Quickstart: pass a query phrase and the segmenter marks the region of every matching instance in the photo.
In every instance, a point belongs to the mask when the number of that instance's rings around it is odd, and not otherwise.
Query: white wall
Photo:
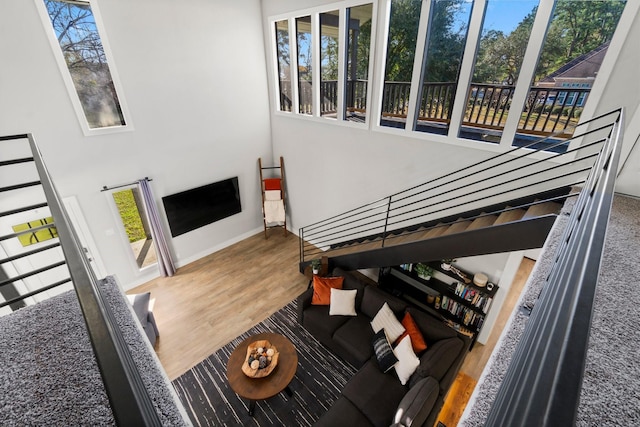
[[[121,226],[109,207],[106,193],[100,193],[101,186],[127,183],[148,175],[160,209],[162,196],[237,175],[241,188],[242,213],[168,241],[179,264],[190,261],[261,227],[257,162],[258,157],[268,158],[272,156],[260,1],[192,0],[188,2],[165,0],[110,1],[98,0],[108,40],[135,130],[116,134],[85,137],[81,130],[33,0],[5,0],[0,7],[0,54],[3,59],[0,76],[0,135],[32,132],[40,146],[51,174],[62,196],[76,195],[108,273],[116,274],[125,288],[144,281],[157,274],[155,270],[143,277],[127,258],[130,254],[116,231]]]

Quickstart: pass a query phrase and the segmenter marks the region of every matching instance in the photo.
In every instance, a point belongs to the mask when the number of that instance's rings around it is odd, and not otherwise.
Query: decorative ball
[[[275,351],[274,352],[273,348],[268,348],[266,352],[267,356],[272,357],[274,355]]]
[[[264,351],[263,347],[259,347],[257,350],[258,355],[259,354],[262,354]]]
[[[258,369],[260,368],[260,364],[259,360],[255,360],[255,359],[251,362],[250,367],[253,369]]]
[[[259,365],[258,365],[261,370],[267,366],[267,358],[265,356],[261,356],[259,359]]]

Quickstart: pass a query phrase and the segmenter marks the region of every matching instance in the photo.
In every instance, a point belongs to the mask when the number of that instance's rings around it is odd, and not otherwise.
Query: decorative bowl
[[[275,346],[273,346],[268,340],[258,340],[248,345],[246,358],[242,366],[243,373],[249,377],[254,378],[260,378],[268,376],[275,368],[277,366],[279,354]],[[260,361],[263,356],[264,360]]]

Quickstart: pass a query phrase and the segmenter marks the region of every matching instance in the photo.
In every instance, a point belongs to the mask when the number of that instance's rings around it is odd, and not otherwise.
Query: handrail
[[[116,423],[122,426],[160,426],[161,422],[126,344],[121,331],[108,304],[104,299],[96,278],[82,250],[81,246],[44,163],[40,152],[32,135],[26,134],[49,206],[57,228],[59,238],[87,328],[88,333]]]
[[[572,211],[553,265],[539,298],[531,314],[487,418],[486,426],[551,425],[575,425],[585,365],[594,300],[607,226],[613,201],[616,176],[621,150],[624,115],[622,109],[613,125],[611,134],[595,164],[582,192]]]
[[[568,139],[553,142],[555,145],[578,141],[582,143],[561,153],[547,153],[543,159],[530,158],[541,150],[539,142],[554,136],[534,141],[520,147],[514,147],[506,151],[429,180],[423,183],[301,228],[299,232],[300,240],[300,258],[301,266],[309,260],[308,256],[320,254],[324,249],[352,243],[356,240],[380,239],[382,248],[389,234],[401,229],[419,225],[429,219],[436,219],[435,215],[447,212],[453,215],[476,210],[486,199],[495,200],[491,204],[509,201],[509,195],[515,196],[520,191],[531,190],[528,194],[533,194],[583,183],[591,167],[592,161],[598,154],[608,135],[604,135],[611,127],[610,123],[602,124],[598,122],[618,112],[613,111],[582,122],[578,127],[587,130]],[[533,168],[548,161],[556,161],[556,165],[540,169]],[[486,183],[492,180],[496,182],[489,189]]]

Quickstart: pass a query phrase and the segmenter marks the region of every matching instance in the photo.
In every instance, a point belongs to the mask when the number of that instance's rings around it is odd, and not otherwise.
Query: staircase
[[[532,148],[544,146],[537,140],[525,147],[518,147],[457,170],[419,185],[300,229],[300,271],[304,271],[311,260],[328,256],[332,263],[347,269],[383,267],[405,263],[434,261],[443,259],[538,248],[543,245],[547,235],[566,200],[577,196],[590,174],[595,163],[611,132],[611,126],[603,123],[602,116],[580,124],[572,139],[551,143],[569,146],[565,152],[557,153]]]

